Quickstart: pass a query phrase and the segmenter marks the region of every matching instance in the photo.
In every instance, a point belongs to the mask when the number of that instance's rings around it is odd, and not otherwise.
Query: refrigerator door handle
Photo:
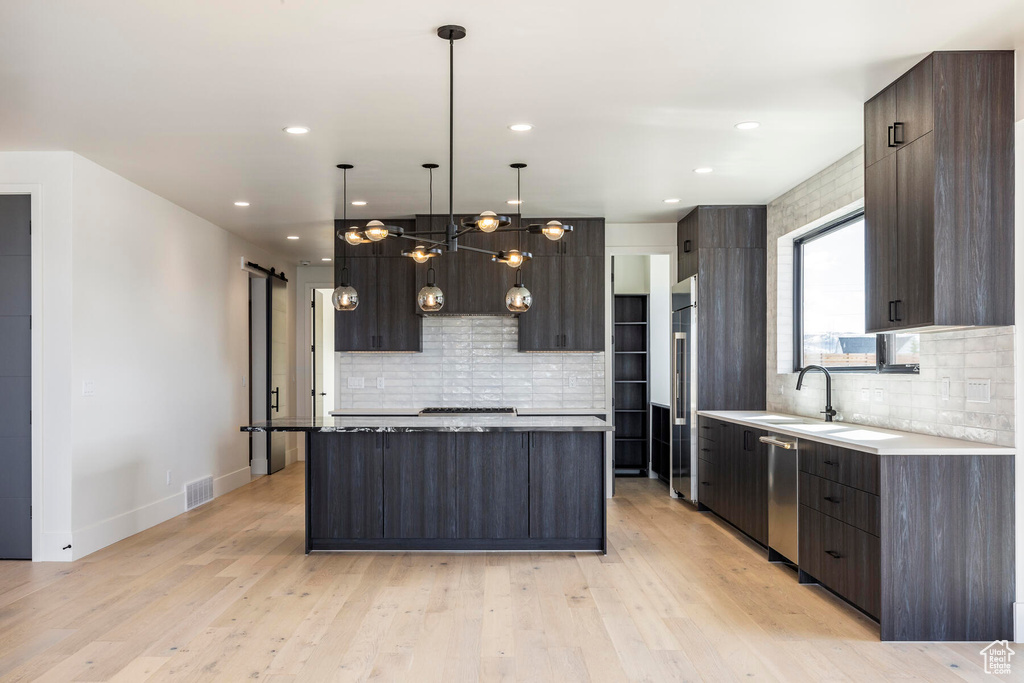
[[[687,366],[685,362],[678,362],[686,357],[687,349],[687,334],[682,332],[674,333],[675,345],[673,361],[676,367],[674,375],[675,383],[675,404],[676,408],[674,421],[676,425],[683,426],[687,425],[688,406],[684,404],[685,390],[688,381],[687,374]]]

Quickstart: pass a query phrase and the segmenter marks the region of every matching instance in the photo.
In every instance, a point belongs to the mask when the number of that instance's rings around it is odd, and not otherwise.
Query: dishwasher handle
[[[797,443],[790,441],[784,441],[771,436],[763,436],[759,438],[759,442],[766,444],[787,450],[792,450],[797,447]]]

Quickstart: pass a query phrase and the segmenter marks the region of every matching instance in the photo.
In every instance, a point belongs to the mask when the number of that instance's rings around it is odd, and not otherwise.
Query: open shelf
[[[646,295],[615,295],[614,300],[615,315],[613,364],[614,402],[613,419],[615,428],[614,445],[614,465],[617,473],[624,474],[646,475],[649,465],[649,422],[648,403],[649,397],[648,376],[649,372],[647,312],[648,303]]]

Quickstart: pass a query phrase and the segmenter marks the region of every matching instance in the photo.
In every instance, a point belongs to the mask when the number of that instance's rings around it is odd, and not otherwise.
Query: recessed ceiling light
[[[509,125],[510,130],[518,132],[523,132],[531,130],[534,127],[530,124],[526,123],[520,123],[516,124]]]
[[[518,205],[522,204],[522,200],[512,199],[506,201],[506,203],[510,205]]]
[[[368,205],[366,201],[359,200],[355,200],[350,203],[354,206],[363,206]]]
[[[294,135],[302,135],[306,134],[310,132],[310,128],[303,126],[289,126],[282,129],[287,133]]]
[[[328,257],[324,257],[324,258],[320,259],[325,262],[330,262],[332,259]]]
[[[699,167],[694,169],[694,172],[700,174],[705,174],[710,173],[714,170],[710,167]]]
[[[286,237],[289,240],[298,240],[301,238],[298,236],[290,235]]]
[[[745,122],[736,123],[735,127],[740,130],[750,130],[758,128],[760,125],[760,123],[756,121],[745,121]]]
[[[233,204],[238,207],[246,207],[250,206],[250,203],[246,201],[237,201]]]
[[[672,204],[681,202],[680,201],[680,199],[676,198],[670,198],[666,199],[663,199],[664,203]]]

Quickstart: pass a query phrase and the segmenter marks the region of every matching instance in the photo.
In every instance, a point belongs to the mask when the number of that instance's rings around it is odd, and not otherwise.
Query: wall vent
[[[186,497],[186,510],[191,510],[213,499],[213,479],[211,475],[202,479],[187,483],[185,487]]]

